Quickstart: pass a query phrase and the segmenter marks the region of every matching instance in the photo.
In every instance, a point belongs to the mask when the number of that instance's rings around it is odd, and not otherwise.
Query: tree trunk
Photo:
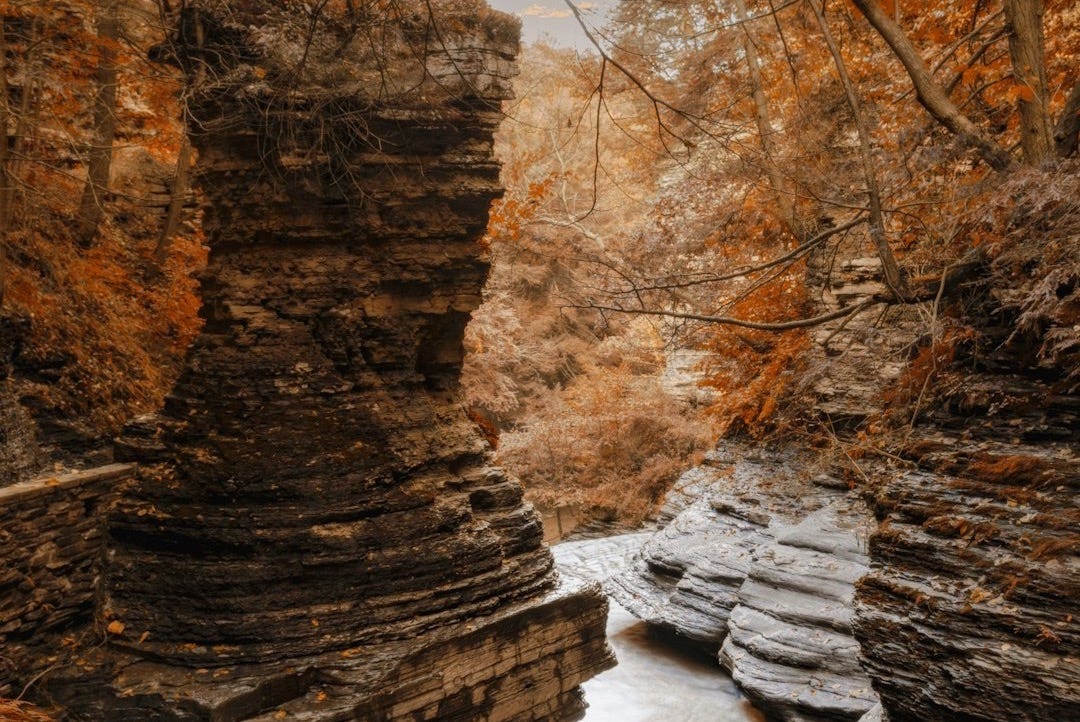
[[[1008,40],[1014,78],[1020,89],[1019,104],[1021,139],[1024,163],[1028,165],[1039,165],[1053,154],[1053,143],[1047,104],[1048,96],[1044,60],[1043,8],[1042,0],[1005,0],[1004,6],[1006,21],[1009,27]]]
[[[192,149],[190,138],[190,114],[185,110],[184,132],[178,154],[175,176],[170,191],[170,201],[164,225],[154,252],[155,264],[158,271],[163,271],[172,241],[178,229],[190,184]],[[205,31],[198,10],[193,12],[196,46],[201,52],[205,39]],[[198,68],[195,73],[194,86],[199,87],[205,80],[206,68],[200,58]]]
[[[9,189],[11,182],[9,175],[9,146],[8,127],[11,115],[9,103],[9,88],[7,80],[7,49],[6,26],[2,15],[0,15],[0,309],[3,309],[8,264],[7,255],[7,240],[9,228]]]
[[[904,66],[916,91],[919,102],[938,122],[965,142],[975,147],[986,162],[998,171],[1009,167],[1012,163],[1009,153],[995,141],[979,130],[977,126],[958,109],[939,84],[935,82],[925,62],[898,24],[881,7],[876,0],[852,0],[855,6],[878,32]]]
[[[805,234],[795,221],[792,197],[785,191],[783,178],[777,164],[774,150],[773,135],[775,131],[772,125],[768,107],[768,102],[763,89],[760,60],[755,42],[755,38],[751,36],[748,21],[749,14],[744,0],[734,0],[734,6],[744,34],[744,41],[743,45],[750,74],[752,95],[756,110],[756,122],[760,137],[765,169],[777,203],[782,221],[802,243],[805,239]]]
[[[119,27],[116,0],[107,0],[97,24],[97,35],[100,48],[96,75],[97,91],[94,106],[94,118],[95,130],[93,143],[88,155],[88,176],[77,215],[78,239],[83,246],[91,245],[104,213],[103,203],[108,187],[116,125],[117,70],[116,65],[116,46],[119,35]]]
[[[870,234],[882,266],[885,283],[898,299],[903,298],[904,284],[897,261],[888,242],[884,224],[880,192],[873,162],[871,141],[858,98],[848,73],[842,56],[825,19],[822,9],[813,0],[809,3],[815,15],[833,59],[850,108],[853,114],[859,138],[860,156],[869,201],[870,219]]]
[[[172,240],[178,229],[182,217],[189,186],[190,170],[192,154],[192,148],[190,140],[185,129],[177,159],[175,175],[170,190],[170,200],[164,225],[155,248],[154,259],[158,270],[162,270],[167,260],[169,250],[172,245]]]

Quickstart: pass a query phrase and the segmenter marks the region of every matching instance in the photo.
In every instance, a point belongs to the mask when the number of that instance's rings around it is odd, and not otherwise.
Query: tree
[[[158,185],[176,164],[180,138],[177,71],[148,61],[148,49],[163,40],[164,23],[153,0],[61,0],[45,3],[29,0],[10,0],[2,4],[3,27],[0,65],[0,126],[7,131],[0,147],[0,273],[4,311],[33,318],[19,364],[35,371],[19,377],[20,395],[31,400],[35,413],[52,421],[85,429],[88,434],[108,435],[133,414],[156,406],[170,385],[180,357],[198,326],[198,302],[190,272],[204,261],[198,230],[182,226],[159,274],[149,275],[164,215],[158,215]]]
[[[77,215],[79,240],[85,246],[89,246],[104,214],[104,197],[108,190],[109,177],[113,154],[113,145],[116,133],[117,67],[117,44],[119,39],[118,0],[105,0],[97,17],[97,36],[98,60],[95,74],[96,88],[93,110],[94,130],[92,144],[88,150],[87,177]]]
[[[613,313],[637,314],[746,329],[739,333],[715,331],[724,344],[759,350],[739,362],[764,368],[775,346],[757,332],[785,332],[857,314],[867,307],[858,304],[816,312],[806,303],[777,304],[771,300],[797,289],[791,282],[804,260],[857,240],[876,248],[886,285],[896,291],[892,303],[932,299],[941,286],[951,284],[974,242],[986,243],[986,232],[979,230],[991,177],[1012,174],[1020,163],[1037,166],[1051,158],[1054,143],[1064,158],[1078,132],[1076,79],[1077,9],[1066,2],[1025,0],[969,5],[937,0],[883,6],[876,0],[851,0],[850,4],[729,0],[675,4],[661,0],[624,0],[604,34],[586,27],[610,76],[618,75],[652,106],[654,136],[664,141],[679,166],[665,185],[683,202],[683,237],[696,235],[700,243],[732,246],[713,273],[621,266],[599,292],[583,293],[579,305]],[[712,195],[698,217],[686,195]],[[780,316],[768,314],[782,304],[787,310]]]

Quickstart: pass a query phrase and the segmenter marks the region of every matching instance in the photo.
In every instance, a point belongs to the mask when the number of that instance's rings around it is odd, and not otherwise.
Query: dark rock
[[[1080,707],[1080,469],[1076,444],[1042,444],[1037,447],[998,441],[966,442],[951,435],[927,433],[910,446],[924,468],[890,475],[876,494],[875,509],[883,522],[871,539],[872,571],[857,587],[855,631],[862,645],[864,663],[893,722],[972,720],[1061,720],[1073,718]]]
[[[426,23],[405,19],[356,35],[328,21],[306,44],[307,15],[271,2],[197,3],[207,43],[187,50],[212,66],[192,87],[201,192],[211,253],[203,284],[205,327],[188,355],[187,366],[157,419],[140,420],[118,445],[123,456],[143,463],[136,486],[120,503],[113,522],[99,627],[122,622],[125,631],[109,636],[111,650],[92,661],[98,672],[52,685],[78,715],[111,719],[260,719],[283,709],[301,719],[563,719],[580,705],[577,684],[613,662],[603,637],[605,601],[596,587],[559,587],[538,519],[515,482],[490,465],[488,448],[462,407],[458,392],[464,326],[478,303],[487,268],[480,243],[490,201],[501,192],[491,143],[517,46],[507,17],[441,17],[438,43]]]
[[[60,658],[66,646],[60,641],[66,636],[80,634],[92,617],[104,545],[106,514],[133,470],[128,466],[116,465],[50,477],[38,477],[0,488],[0,668],[0,697],[16,697],[25,685]]]

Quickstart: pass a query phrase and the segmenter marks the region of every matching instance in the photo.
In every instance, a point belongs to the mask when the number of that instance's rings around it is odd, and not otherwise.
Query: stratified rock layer
[[[772,718],[796,722],[814,720],[859,720],[878,700],[861,666],[851,624],[854,583],[866,571],[867,510],[831,477],[822,474],[810,483],[796,473],[805,460],[791,454],[746,449],[730,444],[712,453],[705,464],[686,473],[669,495],[662,517],[668,524],[645,543],[628,571],[605,583],[612,596],[639,617],[720,652],[720,661],[747,695]]]
[[[30,479],[0,488],[0,666],[0,697],[17,697],[28,683],[58,664],[93,615],[105,533],[105,515],[133,470],[125,465],[111,465],[90,470]]]
[[[892,722],[1044,721],[1074,719],[1080,707],[1080,461],[1075,444],[1025,445],[1018,436],[1026,431],[1016,427],[1013,433],[1000,429],[996,439],[926,432],[910,450],[924,468],[892,475],[877,492],[876,509],[883,521],[871,540],[872,571],[858,586],[856,628],[864,662]],[[1052,403],[1038,404],[1046,414],[1055,416]]]
[[[775,540],[757,549],[747,577],[739,591],[738,600],[728,619],[728,631],[719,658],[746,694],[768,709],[772,717],[795,722],[806,720],[857,721],[878,702],[870,681],[859,665],[859,648],[852,631],[854,584],[866,572],[866,513],[850,500],[838,498],[793,526],[775,530]]]
[[[486,446],[464,413],[457,394],[464,329],[488,271],[480,245],[490,201],[501,192],[491,139],[513,67],[517,30],[499,14],[391,19],[374,29],[310,20],[298,10],[240,1],[202,4],[182,19],[180,41],[199,39],[181,59],[195,74],[193,109],[210,258],[203,284],[205,326],[162,415],[131,426],[120,451],[144,464],[137,487],[121,504],[111,527],[112,543],[101,614],[114,648],[157,663],[125,661],[106,688],[109,699],[86,714],[131,720],[140,708],[169,720],[195,713],[222,720],[257,718],[283,704],[307,719],[560,719],[578,706],[577,684],[612,662],[603,637],[604,601],[596,587],[558,588],[538,518],[522,500],[520,487],[489,464]]]
[[[767,529],[782,502],[758,491],[754,483],[758,474],[768,475],[782,473],[780,460],[738,458],[737,450],[722,448],[711,453],[703,465],[685,473],[670,494],[660,517],[668,522],[642,548],[626,572],[610,579],[606,587],[616,600],[637,617],[717,651],[726,635],[728,616],[738,600],[738,591],[747,575],[754,550],[771,539]]]

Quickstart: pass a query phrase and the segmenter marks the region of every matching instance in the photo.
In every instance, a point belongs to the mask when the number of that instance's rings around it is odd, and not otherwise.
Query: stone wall
[[[132,476],[132,467],[117,464],[55,477],[43,477],[0,488],[0,672],[0,696],[14,696],[45,665],[47,656],[58,653],[58,646],[49,648],[66,633],[76,631],[91,619],[102,558],[107,514],[125,481]]]

